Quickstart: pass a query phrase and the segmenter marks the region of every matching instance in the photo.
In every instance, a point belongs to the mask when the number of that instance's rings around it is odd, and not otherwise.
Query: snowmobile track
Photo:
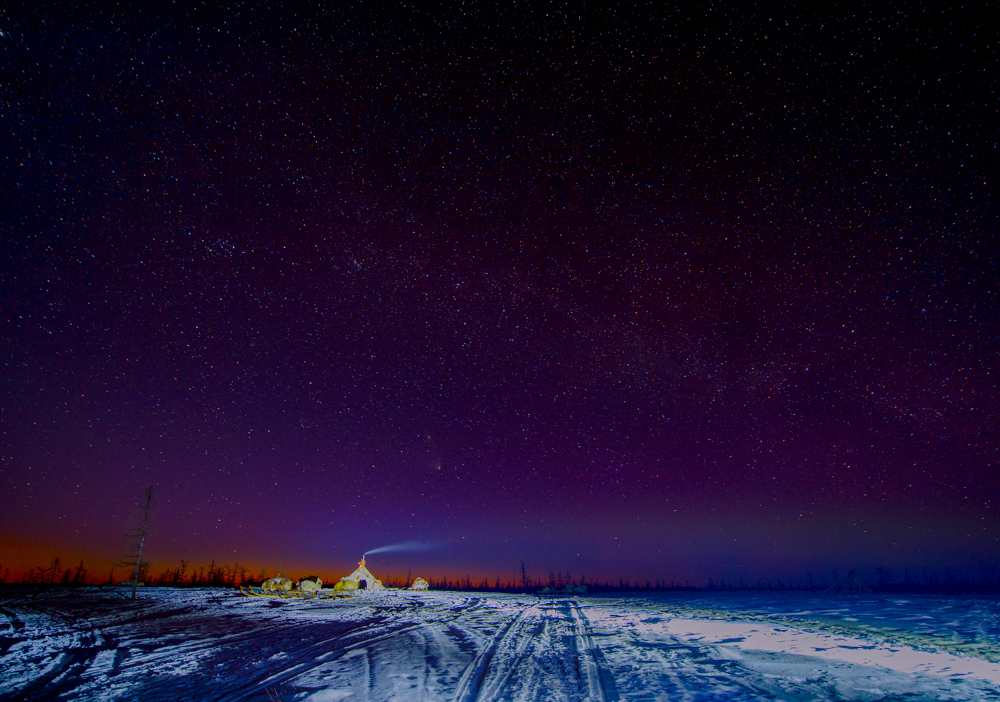
[[[0,601],[0,702],[70,699],[107,702],[116,700],[254,702],[294,699],[421,702],[609,702],[666,700],[756,702],[763,700],[1000,700],[1000,665],[991,662],[1000,634],[994,601],[913,598],[872,602],[792,597],[774,598],[617,598],[516,595],[483,596],[446,593],[395,593],[343,602],[303,601],[272,607],[268,602],[204,591],[149,590],[139,602],[123,602],[109,594],[85,590],[68,597],[10,597]],[[921,649],[867,639],[869,628],[823,617],[891,618],[877,630],[888,639],[903,631],[930,643]],[[964,648],[980,655],[957,656],[950,652],[959,637]]]
[[[354,638],[360,633],[371,631],[374,627],[362,627],[358,630],[307,645],[295,651],[291,661],[284,663],[280,671],[265,672],[263,679],[259,678],[216,698],[214,702],[238,702],[246,699],[255,693],[264,693],[296,678],[316,667],[341,658],[350,651],[366,647],[425,627],[425,623],[407,623],[388,630],[383,626],[380,634],[360,639]],[[327,646],[336,641],[331,649]]]
[[[343,658],[352,652],[419,630],[441,624],[460,625],[463,621],[492,610],[487,599],[481,597],[467,596],[448,603],[447,607],[432,615],[415,622],[407,616],[413,610],[409,607],[397,607],[381,608],[383,612],[389,612],[392,618],[375,623],[368,622],[348,632],[340,632],[336,636],[284,651],[291,658],[283,660],[281,670],[260,671],[260,676],[219,697],[212,698],[217,702],[234,702],[258,695],[263,695],[308,673],[312,670]],[[423,609],[429,604],[416,599],[408,604]]]
[[[523,610],[499,629],[492,638],[482,649],[466,670],[459,682],[454,698],[454,702],[477,702],[495,699],[493,694],[494,690],[481,691],[481,687],[487,671],[497,651],[513,631],[519,631],[529,612],[537,612],[537,605]],[[520,658],[505,660],[505,669],[500,676],[500,684],[494,687],[501,688],[510,676]],[[516,650],[523,651],[523,642]],[[499,688],[494,691],[499,692]]]
[[[577,600],[546,600],[524,609],[498,629],[467,668],[460,680],[453,698],[455,702],[495,702],[512,699],[546,699],[537,696],[547,682],[551,683],[554,676],[563,683],[559,690],[569,690],[570,698],[598,702],[618,702],[619,698],[614,682],[599,649],[593,642],[587,621]]]
[[[603,655],[598,646],[594,643],[590,626],[578,600],[572,600],[568,602],[576,633],[576,645],[581,667],[586,679],[589,698],[596,702],[618,702],[619,698],[613,677],[608,669]]]
[[[81,680],[89,671],[100,653],[114,650],[118,642],[102,637],[99,630],[76,637],[77,646],[70,647],[52,659],[39,676],[23,687],[15,697],[0,696],[0,700],[5,699],[14,699],[24,702],[53,699],[59,695],[60,689],[73,680]]]

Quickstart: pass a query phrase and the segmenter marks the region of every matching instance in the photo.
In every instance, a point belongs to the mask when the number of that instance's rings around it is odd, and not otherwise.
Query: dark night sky
[[[182,3],[163,9],[0,9],[2,155],[0,564],[13,570],[82,558],[99,578],[128,549],[123,534],[144,486],[155,483],[158,501],[147,553],[155,571],[188,560],[343,575],[365,550],[414,538],[437,543],[430,552],[372,557],[375,574],[512,576],[523,558],[536,578],[551,569],[591,577],[685,580],[796,577],[852,566],[1000,574],[998,340],[998,37],[978,12],[899,3],[827,14],[813,3],[767,11],[700,3],[630,12],[466,5],[428,11],[374,5],[227,9]]]

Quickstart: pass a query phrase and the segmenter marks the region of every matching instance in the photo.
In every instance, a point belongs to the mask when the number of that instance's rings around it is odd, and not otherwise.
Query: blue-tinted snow
[[[460,593],[369,593],[352,599],[276,600],[244,597],[229,591],[147,589],[135,603],[109,592],[54,590],[33,596],[9,595],[0,602],[0,699],[151,700],[570,700],[1000,700],[997,604],[996,600],[922,597],[831,597],[779,594],[562,597]]]

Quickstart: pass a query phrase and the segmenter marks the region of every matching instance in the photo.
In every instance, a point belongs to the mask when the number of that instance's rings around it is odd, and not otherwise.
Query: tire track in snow
[[[295,625],[281,617],[270,620],[231,615],[219,618],[216,613],[243,598],[211,598],[203,600],[204,605],[178,607],[154,601],[118,604],[108,611],[98,601],[85,618],[71,616],[79,608],[72,602],[23,603],[18,609],[31,615],[26,624],[18,619],[26,644],[2,659],[5,682],[0,687],[0,699],[43,700],[72,689],[76,695],[94,695],[107,685],[119,687],[143,682],[151,673],[173,675],[193,672],[210,684],[215,675],[208,669],[201,669],[202,662],[219,656],[232,661],[240,652],[255,648],[256,641],[265,641],[291,652],[303,649]],[[335,627],[336,633],[317,643],[321,647],[333,640],[342,639],[349,645],[360,636],[366,641],[385,633],[385,624],[367,619],[348,629]],[[146,699],[175,699],[164,690],[152,688],[142,693]],[[247,667],[251,676],[256,677],[265,671]],[[253,663],[244,657],[240,664]],[[16,672],[18,680],[7,676]]]
[[[51,699],[72,680],[81,680],[91,668],[101,652],[109,650],[113,643],[102,645],[100,640],[86,633],[82,635],[78,632],[61,632],[55,635],[59,640],[61,651],[44,662],[39,669],[30,671],[31,678],[9,696],[5,693],[0,693],[0,699],[22,700],[26,702]]]
[[[549,600],[527,607],[499,628],[467,668],[460,681],[453,698],[454,702],[498,702],[502,700],[526,700],[547,699],[550,694],[565,699],[592,702],[618,702],[619,698],[613,678],[607,668],[599,648],[594,644],[587,620],[577,600]]]
[[[263,695],[318,668],[348,657],[361,656],[360,652],[373,646],[419,630],[429,629],[441,624],[455,625],[465,619],[476,618],[484,612],[494,610],[485,598],[465,596],[458,599],[443,598],[426,601],[414,598],[410,601],[421,614],[416,622],[413,621],[414,607],[390,607],[381,609],[389,612],[391,618],[375,624],[367,622],[355,629],[293,649],[285,648],[280,651],[287,655],[280,670],[272,670],[217,698],[215,702],[238,702],[256,694]],[[373,686],[370,652],[364,652],[364,677],[367,681],[362,694],[366,697]],[[435,609],[434,604],[442,606],[440,610]]]
[[[757,680],[742,669],[739,663],[718,647],[686,640],[667,634],[653,634],[637,630],[643,616],[627,610],[627,603],[612,601],[595,605],[600,635],[616,673],[615,681],[627,690],[643,690],[653,699],[667,699],[693,702],[699,700],[731,700],[735,702],[747,702],[773,698],[773,690],[756,685]],[[781,699],[826,699],[822,696]],[[626,614],[618,613],[625,606]]]
[[[512,632],[520,632],[530,612],[539,613],[537,605],[523,610],[499,628],[488,643],[483,647],[460,679],[454,698],[454,702],[476,702],[494,699],[493,693],[499,691],[509,678],[520,659],[529,640],[526,636],[514,646],[514,656],[507,657],[500,672],[498,683],[482,694],[481,687],[486,673],[498,650]]]
[[[576,633],[576,646],[579,658],[579,664],[586,679],[589,698],[595,702],[618,702],[619,698],[613,677],[607,667],[603,654],[598,646],[594,643],[590,626],[578,600],[572,600],[568,602]]]
[[[316,669],[353,655],[362,650],[383,642],[440,624],[452,625],[494,609],[484,597],[466,596],[458,599],[444,598],[409,598],[408,606],[379,607],[390,616],[374,624],[369,621],[352,630],[292,649],[287,647],[280,651],[288,657],[281,659],[281,670],[260,671],[253,680],[214,699],[218,702],[236,702],[256,695],[265,695],[269,691],[307,674]],[[367,676],[371,677],[371,662],[366,660]],[[367,686],[370,690],[374,684],[370,679]]]
[[[742,655],[735,656],[724,647],[638,626],[648,622],[639,611],[606,617],[602,627],[609,655],[618,667],[619,681],[627,690],[642,690],[652,699],[667,699],[694,702],[701,700],[728,700],[732,702],[757,702],[768,699],[807,700],[846,699],[827,687],[827,676],[813,669],[807,660],[800,661],[802,671],[809,670],[807,675],[795,674],[787,680],[745,667]],[[602,605],[597,608],[609,613],[616,610]],[[616,608],[623,605],[614,602]],[[896,699],[890,695],[884,699]]]
[[[424,623],[403,623],[387,631],[385,626],[379,627],[382,633],[368,638],[356,638],[358,631],[344,633],[300,647],[289,655],[289,659],[283,659],[283,667],[277,671],[264,672],[264,678],[259,678],[243,685],[215,699],[216,702],[238,702],[255,693],[264,693],[306,673],[317,667],[340,659],[352,652],[424,627]],[[362,631],[366,630],[370,631],[373,627],[361,627]],[[366,690],[371,688],[370,681]],[[283,653],[289,654],[285,649]]]
[[[90,674],[100,657],[114,651],[118,644],[114,637],[107,636],[101,628],[92,628],[57,607],[65,602],[65,597],[53,597],[38,601],[25,601],[17,603],[25,615],[24,619],[5,609],[1,611],[11,619],[11,625],[18,636],[8,639],[10,645],[3,646],[0,655],[3,665],[4,679],[0,681],[0,700],[13,699],[26,701],[51,699],[67,687],[78,687]]]

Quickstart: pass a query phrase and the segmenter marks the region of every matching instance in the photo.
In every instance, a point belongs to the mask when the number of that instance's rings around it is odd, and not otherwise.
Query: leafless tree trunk
[[[145,505],[143,512],[141,525],[133,533],[129,535],[132,538],[138,538],[138,549],[135,558],[132,585],[131,599],[135,601],[140,572],[140,567],[142,563],[141,557],[145,538],[147,534],[147,526],[149,513],[152,505],[153,497],[153,485],[149,485],[144,491]]]

